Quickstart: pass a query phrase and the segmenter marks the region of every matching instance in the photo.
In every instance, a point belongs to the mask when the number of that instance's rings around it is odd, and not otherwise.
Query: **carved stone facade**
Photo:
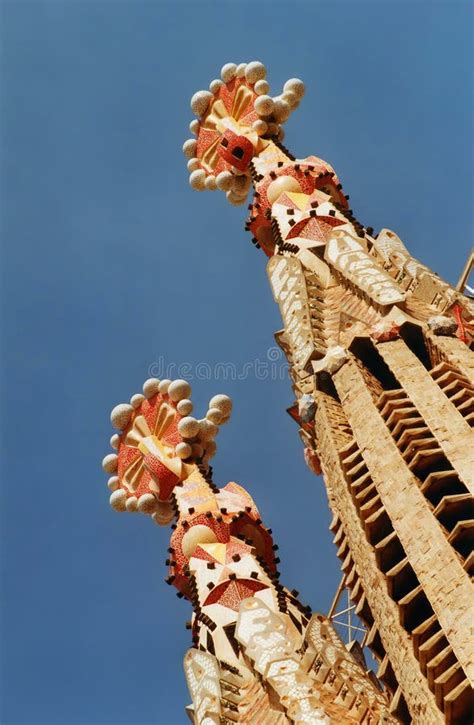
[[[376,233],[356,220],[334,169],[316,156],[296,160],[282,144],[282,124],[299,104],[305,88],[297,78],[286,83],[282,94],[271,99],[262,64],[224,65],[221,81],[193,96],[192,107],[199,118],[190,125],[197,138],[184,144],[194,189],[224,189],[231,204],[244,203],[251,184],[254,188],[247,228],[269,258],[267,274],[285,326],[275,337],[288,358],[295,401],[290,410],[299,425],[307,462],[316,474],[322,469],[333,519],[331,525],[347,588],[369,632],[367,642],[379,663],[378,675],[390,701],[390,712],[404,723],[471,723],[474,645],[470,630],[474,618],[472,576],[474,404],[472,337],[473,302],[412,257],[399,237],[388,228]]]

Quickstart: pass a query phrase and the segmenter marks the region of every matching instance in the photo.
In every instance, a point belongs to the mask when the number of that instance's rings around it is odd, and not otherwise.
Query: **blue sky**
[[[451,282],[457,281],[472,238],[471,198],[472,56],[470,2],[156,2],[18,1],[1,3],[1,164],[2,444],[1,553],[2,725],[183,724],[188,700],[181,663],[190,638],[183,625],[191,610],[164,582],[168,530],[158,528],[143,516],[112,512],[99,461],[108,450],[110,408],[139,390],[153,364],[232,362],[240,372],[245,363],[265,360],[281,322],[266,279],[265,258],[254,249],[243,229],[245,209],[230,207],[222,194],[191,192],[180,146],[189,135],[189,96],[217,76],[224,62],[265,61],[274,93],[288,77],[299,76],[307,83],[307,96],[287,125],[286,145],[298,156],[317,154],[335,165],[358,218],[369,226],[394,228],[413,253]],[[327,611],[340,575],[328,528],[329,518],[322,482],[306,470],[296,427],[284,411],[292,399],[288,380],[264,378],[252,371],[241,379],[195,381],[193,397],[202,410],[212,393],[227,392],[235,399],[234,419],[220,434],[214,474],[219,486],[234,479],[249,488],[280,545],[282,580],[317,610]]]

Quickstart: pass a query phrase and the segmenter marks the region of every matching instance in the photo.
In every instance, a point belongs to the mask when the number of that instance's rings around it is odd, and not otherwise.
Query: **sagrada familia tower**
[[[368,633],[364,642],[378,663],[378,673],[368,671],[361,646],[343,644],[328,616],[312,612],[279,580],[277,547],[250,494],[235,482],[216,488],[209,463],[216,450],[215,435],[231,414],[230,398],[216,394],[202,420],[194,417],[188,382],[148,379],[141,393],[113,409],[111,419],[118,432],[110,441],[116,452],[105,457],[103,467],[110,474],[111,504],[117,511],[142,511],[160,525],[171,525],[168,581],[192,604],[192,644],[183,661],[193,705],[186,708],[192,722],[201,725],[215,723],[283,724],[472,723],[473,639],[470,630],[474,620],[472,574],[473,487],[474,357],[471,351],[473,307],[469,298],[412,257],[396,233],[386,228],[377,233],[356,220],[334,169],[315,155],[296,160],[283,145],[283,125],[304,94],[304,84],[296,78],[285,83],[282,94],[271,97],[262,63],[226,64],[217,80],[191,98],[193,138],[183,145],[194,190],[223,190],[231,204],[242,205],[253,190],[247,227],[266,256],[270,284],[284,324],[275,338],[289,360],[294,402],[288,410],[298,425],[307,464],[317,474],[322,472],[332,517],[331,527],[347,590]]]

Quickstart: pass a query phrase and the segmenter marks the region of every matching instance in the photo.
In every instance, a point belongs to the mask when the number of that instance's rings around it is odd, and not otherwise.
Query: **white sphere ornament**
[[[117,449],[118,449],[120,442],[120,436],[117,434],[113,434],[110,439],[110,444],[112,448]]]
[[[107,485],[110,491],[116,491],[119,487],[119,480],[118,476],[113,476],[111,477],[110,477],[107,483]]]
[[[113,492],[110,497],[109,502],[112,508],[117,511],[126,511],[126,503],[127,495],[126,490],[120,489]]]
[[[136,497],[135,496],[131,496],[127,498],[125,506],[126,506],[126,510],[129,512],[133,512],[137,511],[137,507],[138,501]]]
[[[229,191],[232,187],[234,176],[228,171],[224,171],[217,174],[216,180],[217,188],[223,191]]]
[[[180,415],[185,416],[189,416],[193,409],[193,405],[192,401],[188,399],[183,399],[185,400],[180,400],[177,405],[177,410]]]
[[[206,418],[210,421],[216,425],[219,425],[222,419],[223,415],[221,411],[219,409],[215,408],[211,408],[207,411],[206,416]]]
[[[175,402],[185,399],[189,398],[191,394],[191,387],[188,382],[182,379],[178,379],[173,381],[169,384],[168,390],[168,394],[171,399]]]
[[[285,122],[289,117],[291,113],[291,109],[288,103],[281,99],[279,99],[274,102],[274,107],[273,114],[276,121],[280,123]]]
[[[232,401],[230,397],[224,394],[217,394],[210,399],[209,405],[209,409],[215,408],[221,412],[223,416],[227,416],[231,413],[232,409]]]
[[[188,171],[192,172],[197,170],[200,169],[200,163],[198,158],[191,158],[187,163],[187,167]]]
[[[284,101],[289,104],[290,108],[291,106],[292,108],[297,101],[297,96],[292,92],[288,91],[283,93],[281,97],[283,101]]]
[[[156,497],[152,494],[148,493],[142,495],[138,500],[137,506],[139,511],[143,513],[153,513],[156,509]]]
[[[184,142],[182,149],[184,154],[186,158],[190,159],[196,155],[197,143],[196,139],[189,139]]]
[[[262,63],[257,61],[252,62],[248,63],[245,72],[245,76],[248,83],[253,84],[260,80],[265,79],[266,75],[266,68]]]
[[[254,106],[256,113],[260,116],[268,116],[273,112],[274,108],[274,101],[270,96],[266,95],[260,95],[255,101]]]
[[[223,84],[222,80],[218,79],[213,79],[215,80],[212,80],[209,86],[209,90],[212,94],[216,94],[219,90]]]
[[[115,454],[108,454],[103,458],[102,465],[103,470],[107,473],[113,473],[117,470],[118,460],[118,456]]]
[[[154,397],[153,396],[158,393],[160,381],[155,378],[148,378],[144,383],[142,389],[146,398]]]
[[[210,441],[214,439],[217,434],[219,430],[218,426],[206,418],[199,421],[199,440],[204,441]]]
[[[227,191],[226,196],[227,200],[233,205],[235,206],[239,206],[245,203],[246,199],[246,197],[237,194],[232,191]]]
[[[205,182],[205,186],[206,190],[213,191],[217,189],[216,178],[213,174],[207,176]]]
[[[270,89],[269,83],[265,80],[264,81],[263,79],[256,82],[254,87],[254,91],[259,95],[267,95]]]
[[[167,379],[163,379],[159,384],[158,389],[160,393],[160,394],[165,395],[168,391],[169,386],[171,382],[171,380]]]
[[[136,394],[132,396],[130,400],[130,404],[134,409],[138,408],[145,399],[145,396],[141,394]]]
[[[268,125],[267,124],[264,120],[260,119],[255,121],[254,121],[252,125],[252,129],[256,132],[258,136],[262,136],[266,134],[268,129]]]
[[[302,98],[305,92],[305,85],[303,81],[297,78],[293,78],[286,81],[283,88],[284,92],[290,92],[294,94],[298,100]]]
[[[232,188],[232,192],[238,195],[247,195],[249,189],[251,184],[250,178],[244,175],[234,177]]]
[[[121,430],[125,428],[129,422],[133,411],[133,407],[128,404],[120,404],[115,406],[111,412],[110,418],[113,426],[118,429]]]
[[[234,63],[227,63],[222,67],[221,72],[221,77],[223,82],[226,83],[230,82],[234,78],[236,74],[237,69],[237,65]]]
[[[177,444],[176,449],[175,449],[177,457],[183,460],[189,458],[192,453],[192,448],[190,444],[183,442]]]
[[[198,169],[190,173],[189,181],[190,185],[194,190],[201,191],[205,190],[206,174],[203,169]]]
[[[198,119],[194,119],[189,123],[189,128],[190,132],[196,135],[198,134],[199,130],[200,124]]]
[[[192,438],[198,434],[199,430],[199,423],[194,417],[188,416],[182,419],[178,424],[178,431],[180,435],[184,438]]]
[[[242,63],[238,65],[236,71],[236,76],[240,78],[244,77],[245,75],[246,68],[247,64],[246,63]]]
[[[213,98],[213,94],[208,91],[200,90],[193,95],[191,99],[191,109],[196,115],[200,117],[204,115],[208,108],[209,104]]]
[[[169,525],[173,520],[175,516],[175,512],[172,505],[168,502],[164,502],[156,501],[157,507],[156,511],[152,514],[152,518],[154,522],[158,525],[163,526]]]

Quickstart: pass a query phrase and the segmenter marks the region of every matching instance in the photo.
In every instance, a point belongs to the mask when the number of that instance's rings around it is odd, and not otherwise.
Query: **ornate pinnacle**
[[[117,454],[108,454],[103,461],[103,469],[112,475],[107,485],[112,492],[110,499],[111,506],[118,511],[139,511],[151,515],[155,522],[161,525],[168,525],[174,519],[173,490],[190,476],[197,467],[205,471],[209,468],[209,461],[216,452],[215,438],[221,425],[227,422],[231,414],[232,402],[226,395],[216,395],[211,400],[205,417],[199,421],[191,415],[193,408],[190,385],[184,380],[158,380],[153,378],[146,381],[143,387],[143,393],[132,396],[129,404],[121,403],[112,410],[111,423],[120,432],[112,437],[110,445],[117,450]]]
[[[266,69],[262,63],[254,61],[246,64],[226,63],[221,70],[221,80],[217,79],[210,82],[209,91],[196,91],[191,100],[191,108],[198,118],[191,121],[190,130],[197,138],[187,140],[183,146],[183,151],[188,160],[191,187],[198,191],[219,189],[225,192],[229,202],[235,205],[244,204],[251,184],[250,162],[273,142],[280,143],[284,136],[283,124],[298,106],[305,90],[303,81],[293,78],[285,83],[281,94],[273,97],[269,95],[270,88],[266,79]]]

